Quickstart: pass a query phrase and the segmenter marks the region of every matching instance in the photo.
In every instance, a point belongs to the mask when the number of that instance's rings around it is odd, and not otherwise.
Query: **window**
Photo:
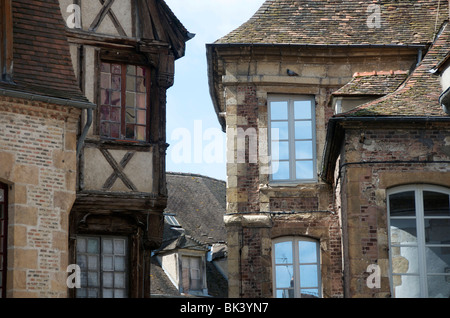
[[[276,182],[297,181],[314,181],[317,179],[316,168],[315,117],[314,99],[309,97],[269,97],[270,144],[270,152],[272,160],[272,169],[271,180]]]
[[[77,290],[77,298],[124,298],[128,297],[128,255],[127,238],[123,237],[110,237],[106,236],[102,237],[91,236],[87,237],[82,236],[77,238],[77,263],[81,269],[81,288]]]
[[[12,13],[11,0],[2,0],[0,3],[0,81],[10,81],[12,76],[12,70],[13,52],[12,48],[13,42]]]
[[[101,68],[100,99],[100,135],[104,138],[119,140],[137,141],[144,142],[148,140],[149,113],[149,96],[150,74],[147,68],[139,66],[109,63],[102,63]]]
[[[202,259],[201,257],[182,256],[182,284],[183,292],[187,293],[192,292],[203,292],[203,274],[201,269]]]
[[[6,298],[6,286],[7,258],[6,260],[7,254],[7,185],[0,183],[0,298]]]
[[[427,297],[450,297],[450,189],[433,186],[421,185],[405,186],[392,189],[388,192],[389,225],[390,233],[390,262],[391,286],[394,297],[402,298]]]
[[[273,247],[274,285],[274,297],[279,298],[316,298],[321,297],[320,261],[319,246],[317,241],[305,238],[283,238],[274,241]]]

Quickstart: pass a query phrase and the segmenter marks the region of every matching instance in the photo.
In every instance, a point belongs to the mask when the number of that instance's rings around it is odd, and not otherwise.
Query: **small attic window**
[[[181,227],[181,226],[176,218],[174,214],[165,214],[165,219],[168,224],[173,227]]]
[[[0,81],[11,81],[12,77],[13,53],[12,47],[13,43],[12,10],[11,4],[11,0],[0,1]]]

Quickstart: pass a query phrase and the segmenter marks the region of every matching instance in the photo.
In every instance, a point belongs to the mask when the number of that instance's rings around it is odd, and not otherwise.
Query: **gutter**
[[[77,101],[60,98],[56,97],[52,97],[36,94],[29,93],[6,89],[0,89],[0,95],[15,98],[28,99],[28,100],[41,102],[80,109],[87,109],[87,121],[78,142],[77,147],[77,159],[79,155],[85,140],[88,132],[92,124],[93,113],[93,109],[97,107],[95,104],[88,102]]]

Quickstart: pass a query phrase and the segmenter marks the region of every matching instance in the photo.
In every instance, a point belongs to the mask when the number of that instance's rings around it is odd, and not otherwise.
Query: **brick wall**
[[[450,139],[447,134],[448,128],[439,124],[430,124],[425,126],[397,127],[385,127],[379,123],[377,128],[370,127],[347,130],[344,149],[345,153],[343,163],[347,165],[341,168],[341,179],[342,193],[337,193],[342,199],[342,208],[345,218],[343,226],[345,227],[344,246],[348,260],[346,264],[346,282],[348,297],[390,297],[388,227],[386,199],[386,190],[396,186],[422,183],[440,185],[450,188]],[[373,264],[379,265],[381,272],[381,288],[371,289],[367,287],[367,279],[369,274],[366,270],[368,266]]]
[[[67,293],[66,281],[67,277],[66,269],[68,265],[68,215],[76,195],[76,157],[77,125],[80,111],[66,107],[3,97],[0,97],[0,181],[10,185],[9,202],[7,297],[66,297]]]

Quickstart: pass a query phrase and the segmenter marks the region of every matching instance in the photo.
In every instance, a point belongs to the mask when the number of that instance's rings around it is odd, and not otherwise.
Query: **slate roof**
[[[384,71],[380,72],[374,71],[375,72],[359,73],[355,73],[351,81],[333,93],[333,96],[383,96],[393,92],[404,82],[407,77],[408,73],[404,71],[392,71],[388,72]]]
[[[396,116],[419,117],[448,117],[439,102],[441,87],[439,77],[430,72],[447,54],[450,50],[450,26],[446,23],[443,27],[442,31],[419,65],[399,88],[394,92],[372,102],[367,103],[356,108],[346,113],[337,115],[334,117],[353,117]]]
[[[12,4],[13,14],[13,85],[0,81],[0,89],[15,91],[61,99],[69,101],[90,104],[77,85],[65,31],[65,24],[62,17],[58,0],[41,0],[37,1],[21,0],[13,0]]]
[[[226,241],[226,233],[223,218],[226,212],[226,182],[203,176],[194,174],[173,173],[167,172],[168,203],[165,212],[175,214],[178,221],[185,230],[185,234],[203,243],[210,244]]]
[[[448,1],[438,0],[388,0],[378,1],[346,0],[266,0],[252,18],[235,30],[218,40],[214,44],[321,44],[325,45],[374,44],[384,45],[393,44],[425,44],[430,43],[443,21],[448,18]],[[368,11],[369,4],[379,4],[381,11],[380,27],[369,28],[367,21],[374,22],[369,18],[375,11]]]

